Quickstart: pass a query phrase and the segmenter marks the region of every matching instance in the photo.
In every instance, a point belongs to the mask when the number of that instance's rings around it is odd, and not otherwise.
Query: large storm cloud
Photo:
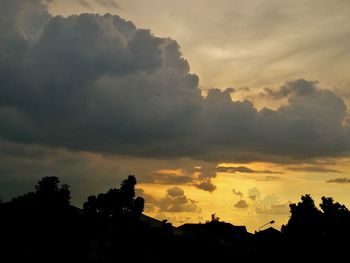
[[[287,82],[280,90],[270,91],[270,95],[288,97],[288,103],[276,110],[265,109],[257,110],[250,101],[235,101],[231,99],[232,89],[223,90],[211,89],[206,97],[201,95],[198,76],[190,72],[189,64],[181,55],[179,44],[172,39],[155,37],[150,31],[138,28],[131,22],[116,16],[87,14],[65,17],[52,17],[47,11],[45,4],[37,0],[16,1],[0,0],[0,26],[2,33],[0,39],[0,136],[5,140],[18,143],[35,144],[76,150],[157,158],[172,158],[187,157],[200,160],[219,161],[247,161],[261,160],[279,162],[312,158],[345,155],[349,153],[349,126],[347,122],[347,110],[343,100],[331,91],[319,88],[316,82],[301,80]]]

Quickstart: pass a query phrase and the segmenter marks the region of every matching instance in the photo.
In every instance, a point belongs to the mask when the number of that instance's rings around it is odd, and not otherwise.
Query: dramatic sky
[[[275,220],[277,228],[288,220],[290,202],[297,202],[301,194],[310,193],[318,204],[324,194],[350,207],[350,121],[348,108],[350,104],[350,75],[348,71],[350,60],[350,2],[346,0],[249,0],[245,1],[225,0],[215,2],[207,0],[179,1],[157,0],[0,0],[0,196],[5,200],[33,189],[33,185],[43,176],[59,176],[63,182],[70,184],[74,203],[80,207],[88,195],[100,193],[117,186],[129,174],[136,175],[138,182],[137,194],[146,199],[146,214],[161,219],[169,219],[175,226],[186,222],[205,222],[213,212],[223,220],[238,225],[246,225],[251,232],[268,221]]]

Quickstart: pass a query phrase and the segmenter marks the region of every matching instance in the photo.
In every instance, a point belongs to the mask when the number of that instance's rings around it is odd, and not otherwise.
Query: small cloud
[[[238,201],[234,206],[236,208],[245,208],[249,207],[248,203],[244,200],[242,199]]]
[[[201,182],[197,184],[195,184],[193,185],[199,189],[210,192],[212,192],[216,190],[216,186],[212,183],[210,179],[208,179],[206,180]]]
[[[350,183],[350,178],[334,178],[329,180],[328,179],[327,183],[333,183],[346,184]]]
[[[291,167],[286,169],[288,170],[298,172],[312,172],[329,173],[340,173],[340,171],[323,167],[315,166],[307,166],[305,167]]]
[[[235,189],[232,189],[232,191],[233,193],[241,198],[243,197],[243,193]]]
[[[184,194],[184,190],[180,189],[182,188],[176,187],[174,187],[169,189],[168,188],[167,192],[169,196],[176,197],[183,196]]]
[[[257,207],[255,210],[257,214],[272,214],[276,215],[289,214],[289,204],[291,203],[287,203],[283,204],[272,204],[271,206],[267,207]]]
[[[144,190],[139,188],[135,191],[137,195],[142,196],[145,200],[145,212],[157,212],[161,213],[166,212],[175,213],[188,212],[199,213],[202,211],[198,205],[198,201],[187,197],[182,189],[178,187],[174,187],[170,188],[166,191],[166,195],[163,198],[159,199],[153,197],[152,195],[146,194]]]
[[[158,204],[161,212],[170,212],[174,213],[187,212],[197,212],[199,213],[201,211],[197,204],[199,202],[198,201],[191,199],[187,198],[183,190],[177,187],[175,187],[167,190],[167,194],[163,199],[159,200]]]

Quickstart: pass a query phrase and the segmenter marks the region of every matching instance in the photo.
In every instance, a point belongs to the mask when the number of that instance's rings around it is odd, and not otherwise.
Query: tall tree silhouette
[[[135,176],[129,174],[128,178],[122,181],[120,189],[115,188],[111,189],[106,193],[102,193],[97,196],[89,196],[87,202],[84,203],[84,211],[91,215],[98,215],[111,218],[120,218],[126,216],[140,216],[143,211],[144,207],[144,202],[143,198],[139,197],[135,199],[135,185],[137,184]]]
[[[322,197],[322,201],[320,205],[323,212],[323,216],[324,232],[329,239],[346,238],[350,235],[350,211],[346,207],[346,206],[334,201],[332,197]]]
[[[84,211],[90,227],[91,251],[90,257],[94,260],[99,261],[107,259],[111,261],[121,259],[123,253],[130,252],[135,248],[142,248],[143,241],[145,229],[145,225],[141,222],[140,217],[144,208],[144,199],[140,197],[135,198],[135,187],[137,183],[135,176],[129,174],[128,178],[122,181],[119,189],[115,188],[111,189],[106,193],[102,193],[95,196],[89,196],[87,200],[84,204]],[[143,254],[135,254],[137,257]]]
[[[335,201],[330,197],[322,197],[322,201],[320,204],[321,211],[316,207],[313,200],[310,195],[303,195],[299,204],[290,204],[291,212],[291,216],[287,224],[282,227],[282,231],[288,242],[288,246],[291,251],[295,251],[306,256],[311,259],[315,257],[315,251],[321,251],[323,257],[332,257],[334,259],[339,257],[343,254],[338,252],[343,252],[347,249],[345,240],[348,239],[350,232],[350,213],[346,207]],[[297,254],[290,254],[292,255],[297,256]]]
[[[296,204],[290,204],[290,208],[291,216],[287,224],[282,226],[282,232],[289,235],[294,236],[314,236],[321,232],[321,218],[322,214],[320,210],[316,207],[314,201],[310,195],[306,193],[306,195],[301,196],[301,201]]]
[[[70,192],[68,184],[61,184],[59,178],[52,176],[48,176],[41,179],[35,186],[35,190],[18,197],[14,198],[9,202],[3,204],[3,215],[1,224],[3,237],[6,241],[5,247],[9,248],[6,251],[13,261],[19,261],[23,260],[40,262],[46,260],[52,262],[59,262],[68,256],[72,259],[77,258],[81,254],[81,250],[84,245],[82,230],[80,226],[81,217],[78,209],[70,205]]]
[[[51,177],[47,176],[42,178],[35,187],[36,192],[35,192],[38,199],[40,200],[41,204],[46,206],[53,207],[58,206],[63,207],[67,207],[70,203],[70,198],[71,198],[70,194],[69,185],[65,184],[60,185],[60,181],[58,177],[53,176]]]

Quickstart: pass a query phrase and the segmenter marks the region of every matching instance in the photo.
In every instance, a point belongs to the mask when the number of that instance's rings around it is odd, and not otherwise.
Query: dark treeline
[[[325,257],[340,258],[347,254],[348,240],[350,236],[350,213],[348,209],[331,198],[323,197],[319,210],[310,195],[303,195],[299,203],[290,205],[291,216],[287,224],[280,231],[270,228],[252,234],[247,232],[244,227],[237,227],[221,221],[215,216],[205,224],[185,224],[177,229],[165,221],[161,222],[143,215],[144,199],[135,196],[136,178],[130,175],[121,185],[97,196],[90,196],[81,209],[71,205],[69,185],[61,184],[57,177],[44,177],[37,184],[34,191],[15,198],[8,202],[0,202],[0,223],[1,229],[0,262],[134,262],[143,260],[149,262],[195,261],[232,262],[239,260],[265,260],[282,262],[286,260]]]

